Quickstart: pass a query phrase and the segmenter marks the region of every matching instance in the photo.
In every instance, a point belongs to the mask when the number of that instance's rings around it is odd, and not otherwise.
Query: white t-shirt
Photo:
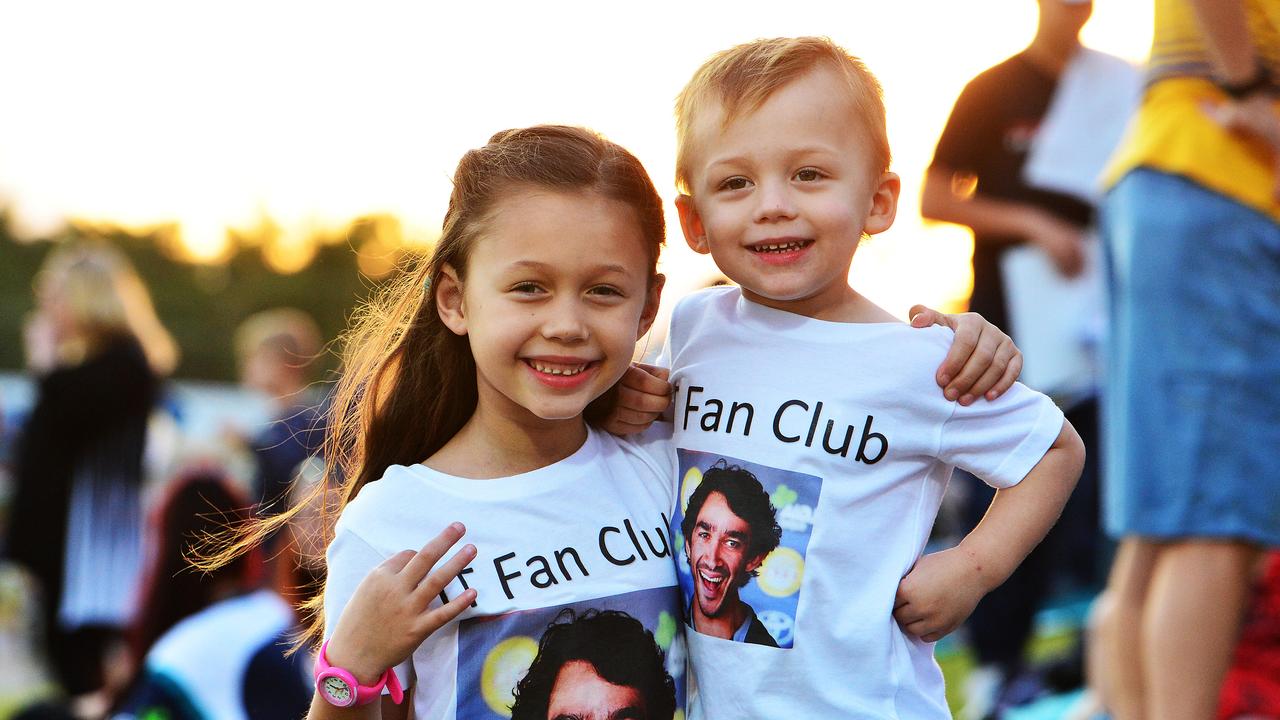
[[[329,573],[325,592],[326,638],[362,579],[386,558],[404,549],[417,550],[452,521],[461,521],[468,529],[463,541],[473,543],[479,552],[461,579],[479,592],[473,607],[429,637],[397,671],[406,689],[414,684],[414,718],[509,718],[514,688],[538,653],[540,639],[552,621],[569,622],[560,612],[573,609],[575,618],[590,609],[623,611],[640,622],[666,654],[665,669],[675,682],[677,707],[684,711],[685,654],[679,630],[680,610],[667,527],[674,501],[670,479],[674,474],[669,427],[659,424],[637,439],[621,439],[592,429],[581,449],[560,462],[518,476],[481,480],[449,476],[420,465],[390,467],[380,480],[368,484],[343,511],[327,554]],[[456,579],[443,593],[452,598],[466,588]],[[652,643],[642,648],[657,657]]]
[[[757,479],[756,496],[766,492],[782,532],[781,542],[737,594],[757,618],[737,629],[738,642],[689,630],[687,638],[692,666],[690,709],[693,718],[949,718],[941,674],[928,644],[904,634],[891,615],[897,586],[922,553],[953,466],[963,467],[996,487],[1014,486],[1040,460],[1062,429],[1063,415],[1049,399],[1018,384],[996,402],[981,401],[967,408],[946,400],[933,378],[953,339],[945,328],[914,329],[902,323],[836,324],[779,311],[745,300],[736,288],[717,288],[685,298],[674,311],[668,343],[676,394],[673,417],[680,476],[679,503],[671,523],[686,611],[702,592],[714,592],[727,570],[701,570],[695,584],[681,527],[691,496],[710,468],[744,469]],[[703,528],[699,503],[691,539]],[[738,472],[731,481],[745,488],[752,484]]]

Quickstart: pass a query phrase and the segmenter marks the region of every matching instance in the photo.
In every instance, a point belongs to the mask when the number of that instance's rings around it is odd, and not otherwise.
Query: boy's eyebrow
[[[837,155],[841,152],[836,148],[823,145],[809,145],[800,147],[788,149],[787,156],[829,155]],[[743,155],[733,155],[723,157],[713,158],[708,161],[706,168],[710,170],[721,164],[734,165],[748,162],[748,157]]]

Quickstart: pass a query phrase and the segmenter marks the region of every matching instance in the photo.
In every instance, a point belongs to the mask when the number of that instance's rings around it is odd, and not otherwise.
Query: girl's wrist
[[[329,665],[347,671],[362,685],[369,686],[374,684],[387,672],[388,666],[372,658],[365,657],[359,652],[352,653],[346,652],[349,646],[340,642],[335,645],[334,639],[330,640],[325,649],[325,658]]]

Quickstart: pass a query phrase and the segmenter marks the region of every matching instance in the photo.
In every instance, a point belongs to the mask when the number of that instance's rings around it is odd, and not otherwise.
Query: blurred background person
[[[962,91],[947,121],[923,187],[921,212],[925,218],[966,225],[973,231],[973,289],[969,307],[1010,333],[1026,353],[1024,381],[1055,398],[1090,450],[1085,470],[1059,523],[1004,584],[982,599],[968,622],[969,639],[979,666],[969,678],[962,717],[976,720],[996,711],[1019,675],[1029,678],[1015,693],[1033,694],[1038,685],[1023,662],[1036,617],[1055,586],[1094,591],[1099,577],[1100,534],[1098,516],[1098,382],[1090,357],[1066,368],[1062,359],[1092,343],[1102,316],[1101,271],[1089,245],[1100,174],[1138,97],[1137,74],[1126,61],[1083,47],[1078,36],[1092,13],[1091,0],[1038,0],[1039,18],[1034,38],[1024,50],[976,76]],[[965,533],[980,520],[994,492],[983,483],[963,483],[961,528]],[[1072,297],[1023,297],[1011,286],[1011,271],[1037,275],[1031,282],[1039,294],[1053,288]],[[1045,350],[1025,333],[1029,325],[1040,333],[1056,333]],[[1045,315],[1056,311],[1068,313],[1062,321]],[[1006,704],[1030,698],[1005,697]],[[1084,305],[1096,308],[1093,319]]]
[[[131,680],[126,683],[113,718],[166,718],[170,720],[272,720],[303,717],[311,700],[310,656],[305,652],[287,655],[297,623],[293,607],[275,587],[264,586],[262,554],[257,548],[208,573],[191,567],[192,556],[214,535],[250,518],[251,503],[217,465],[195,466],[167,487],[151,517],[149,543],[151,551],[140,608],[130,633]]]
[[[322,349],[321,332],[310,315],[295,308],[275,308],[256,313],[242,322],[236,330],[235,343],[242,387],[269,398],[271,419],[268,424],[247,440],[255,465],[252,492],[261,512],[268,515],[277,514],[288,501],[288,490],[300,463],[319,450],[324,429],[317,427],[320,399],[311,386],[315,361]]]
[[[44,641],[54,674],[68,695],[90,697],[104,686],[103,661],[129,619],[141,565],[143,457],[148,419],[159,395],[160,379],[175,368],[178,349],[155,315],[145,286],[123,255],[107,245],[88,243],[63,246],[51,253],[35,280],[36,308],[26,327],[27,366],[38,384],[34,406],[19,439],[13,467],[13,494],[5,553],[38,580],[44,614]]]
[[[1114,718],[1204,719],[1213,717],[1248,602],[1252,571],[1263,548],[1280,546],[1280,232],[1280,3],[1275,0],[1156,0],[1154,36],[1144,97],[1131,130],[1112,164],[1103,215],[1113,289],[1111,345],[1106,398],[1104,516],[1108,531],[1122,539],[1109,581],[1112,610],[1100,627],[1110,683],[1107,693]]]

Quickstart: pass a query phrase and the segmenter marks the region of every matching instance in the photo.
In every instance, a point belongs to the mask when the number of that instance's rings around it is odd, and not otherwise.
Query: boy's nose
[[[795,216],[795,207],[791,192],[785,183],[762,183],[757,194],[756,222],[769,222],[784,219],[789,219]]]

